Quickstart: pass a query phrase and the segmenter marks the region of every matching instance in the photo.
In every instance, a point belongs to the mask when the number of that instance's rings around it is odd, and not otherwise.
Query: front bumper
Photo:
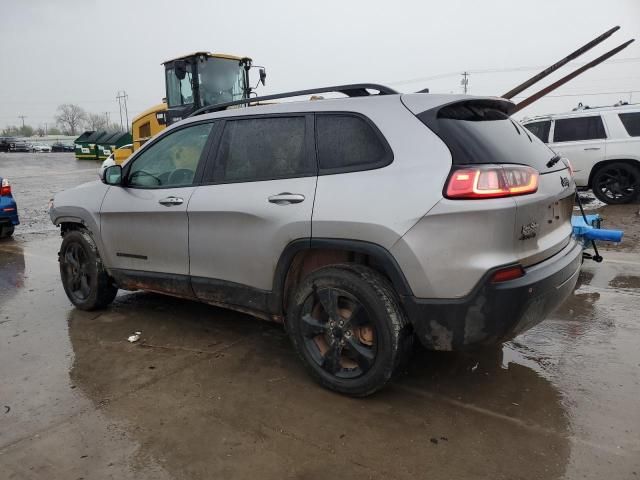
[[[487,273],[472,292],[465,297],[457,299],[421,299],[411,296],[402,296],[402,302],[417,335],[426,348],[437,350],[461,350],[475,347],[500,344],[541,322],[569,296],[575,287],[582,262],[582,247],[573,239],[561,252],[542,262],[526,269],[524,277],[499,283],[489,282],[493,271]]]

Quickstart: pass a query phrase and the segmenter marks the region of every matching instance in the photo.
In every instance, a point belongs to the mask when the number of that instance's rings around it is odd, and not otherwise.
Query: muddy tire
[[[622,204],[629,203],[639,196],[640,192],[640,168],[628,163],[622,162],[614,162],[600,166],[593,176],[591,184],[594,195],[601,201],[608,204]]]
[[[118,290],[104,268],[94,241],[86,230],[73,230],[65,233],[59,254],[60,273],[64,289],[70,301],[78,308],[84,310],[94,310],[103,308],[112,302],[116,295]]]
[[[0,238],[8,238],[12,236],[14,234],[15,228],[13,225],[7,225],[3,226],[0,226]]]
[[[406,361],[412,350],[413,334],[405,314],[390,283],[382,276],[370,268],[357,265],[341,264],[322,268],[312,273],[302,281],[290,299],[286,320],[286,327],[295,349],[312,377],[324,387],[348,395],[361,397],[369,395],[384,387],[401,364]]]

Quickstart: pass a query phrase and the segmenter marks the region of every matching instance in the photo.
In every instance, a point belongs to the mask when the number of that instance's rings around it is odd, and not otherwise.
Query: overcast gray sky
[[[165,94],[161,61],[197,50],[252,56],[254,63],[267,66],[267,87],[262,89],[263,94],[319,86],[366,81],[388,84],[401,91],[415,91],[429,86],[432,92],[461,92],[460,72],[470,70],[470,93],[481,95],[499,95],[614,25],[623,27],[613,37],[575,62],[591,59],[632,37],[639,40],[608,63],[595,68],[520,113],[530,115],[568,110],[580,102],[592,105],[611,104],[622,98],[640,103],[640,0],[575,0],[393,1],[326,0],[319,2],[292,0],[233,1],[197,0],[107,0],[2,0],[0,28],[0,126],[20,123],[19,115],[26,115],[26,123],[36,126],[52,121],[58,103],[77,103],[90,112],[110,112],[111,119],[119,122],[116,92],[125,89],[129,96],[130,117],[160,101]],[[570,72],[575,67],[563,69],[555,78]],[[520,66],[534,69],[512,71]]]

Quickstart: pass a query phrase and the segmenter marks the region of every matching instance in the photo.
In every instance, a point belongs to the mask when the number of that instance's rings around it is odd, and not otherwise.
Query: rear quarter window
[[[380,168],[390,164],[393,158],[390,148],[380,132],[374,127],[370,121],[359,116],[351,114],[316,114],[316,145],[320,174],[341,173]]]
[[[552,121],[548,120],[546,121],[534,122],[524,125],[528,130],[538,138],[545,143],[548,143],[549,139],[549,135],[551,122]]]
[[[619,117],[628,134],[633,137],[640,137],[640,112],[631,112],[627,113],[623,113],[619,114]]]
[[[606,135],[602,119],[599,115],[593,116],[561,119],[555,120],[554,133],[554,142],[582,141],[585,140],[606,139]]]

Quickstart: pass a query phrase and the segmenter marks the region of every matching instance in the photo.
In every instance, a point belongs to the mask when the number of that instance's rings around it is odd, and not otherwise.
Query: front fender
[[[100,233],[100,214],[102,203],[109,188],[109,186],[97,181],[93,181],[59,193],[53,198],[53,205],[49,211],[49,215],[53,224],[59,226],[64,223],[70,223],[79,224],[86,228],[91,234],[97,246],[100,253],[103,251],[103,246]]]

